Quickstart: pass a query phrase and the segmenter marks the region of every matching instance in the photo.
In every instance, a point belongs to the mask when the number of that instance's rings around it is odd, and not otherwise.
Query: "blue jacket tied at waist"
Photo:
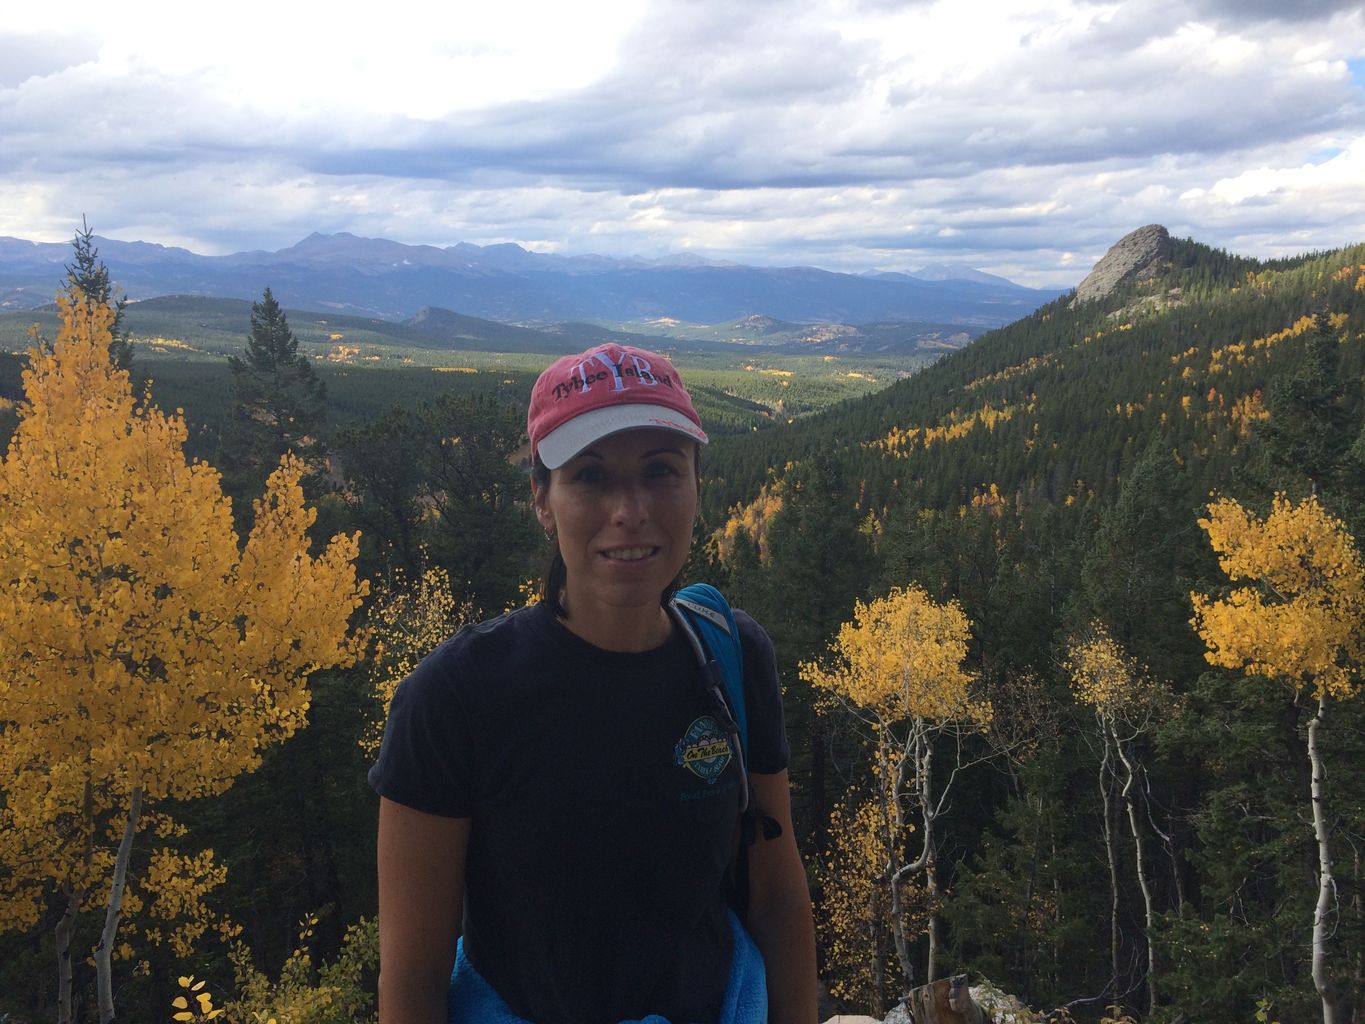
[[[732,911],[729,916],[733,938],[733,952],[729,978],[717,1024],[767,1024],[766,982],[762,955]],[[455,965],[449,988],[449,1024],[530,1024],[514,1013],[486,980],[478,973],[465,955],[462,938],[458,943]],[[620,1024],[696,1024],[696,1022],[671,1022],[661,1016],[652,1014],[639,1021],[627,1021]]]

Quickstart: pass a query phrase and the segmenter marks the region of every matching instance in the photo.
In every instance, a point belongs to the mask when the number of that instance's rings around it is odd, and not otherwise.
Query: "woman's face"
[[[658,609],[661,595],[680,570],[688,554],[698,502],[698,480],[695,469],[696,444],[672,431],[641,429],[621,432],[596,443],[551,473],[548,485],[535,488],[535,509],[542,527],[555,533],[566,570],[565,607],[572,621],[601,615],[600,623],[609,623],[623,611]]]

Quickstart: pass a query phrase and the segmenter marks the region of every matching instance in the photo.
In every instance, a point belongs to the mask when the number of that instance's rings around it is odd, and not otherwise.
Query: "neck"
[[[570,631],[594,646],[604,650],[623,653],[636,653],[651,650],[663,644],[672,633],[673,625],[666,610],[660,605],[641,608],[591,608],[580,602],[571,604],[566,592],[560,599],[565,614],[559,619]]]

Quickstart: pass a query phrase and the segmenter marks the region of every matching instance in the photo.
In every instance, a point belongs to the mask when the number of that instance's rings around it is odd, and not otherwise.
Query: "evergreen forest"
[[[1365,246],[1263,262],[1175,239],[1159,272],[1087,303],[1066,295],[879,390],[840,399],[814,388],[785,409],[701,373],[698,403],[714,439],[703,455],[703,508],[687,576],[714,583],[772,634],[784,685],[797,829],[814,899],[822,976],[833,1009],[883,1015],[912,987],[962,972],[1015,995],[1043,1021],[1359,1022],[1365,1010],[1365,352]],[[328,366],[302,347],[268,288],[252,309],[249,335],[231,360],[153,361],[147,339],[126,338],[96,257],[78,245],[60,315],[27,356],[0,357],[0,433],[11,439],[0,477],[0,656],[9,668],[0,699],[0,1022],[205,1021],[318,1024],[373,1020],[376,801],[365,782],[392,689],[426,651],[463,624],[533,600],[548,549],[528,506],[523,427],[535,357],[480,373]]]

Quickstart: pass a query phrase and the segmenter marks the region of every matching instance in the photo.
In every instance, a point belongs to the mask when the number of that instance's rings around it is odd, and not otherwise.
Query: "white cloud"
[[[285,246],[312,231],[346,231],[428,243],[519,241],[561,251],[660,254],[685,248],[752,262],[903,269],[948,258],[1035,284],[1069,285],[1121,234],[1150,221],[1253,255],[1364,239],[1365,97],[1347,63],[1365,56],[1365,19],[1356,5],[1318,0],[1286,15],[1281,5],[1209,0],[926,2],[730,0],[613,0],[582,6],[512,0],[494,5],[334,4],[322,18],[305,6],[259,2],[209,10],[168,3],[133,2],[112,18],[92,0],[9,12],[0,36],[1,233],[49,241],[68,237],[84,211],[101,234],[181,244],[204,253]]]

